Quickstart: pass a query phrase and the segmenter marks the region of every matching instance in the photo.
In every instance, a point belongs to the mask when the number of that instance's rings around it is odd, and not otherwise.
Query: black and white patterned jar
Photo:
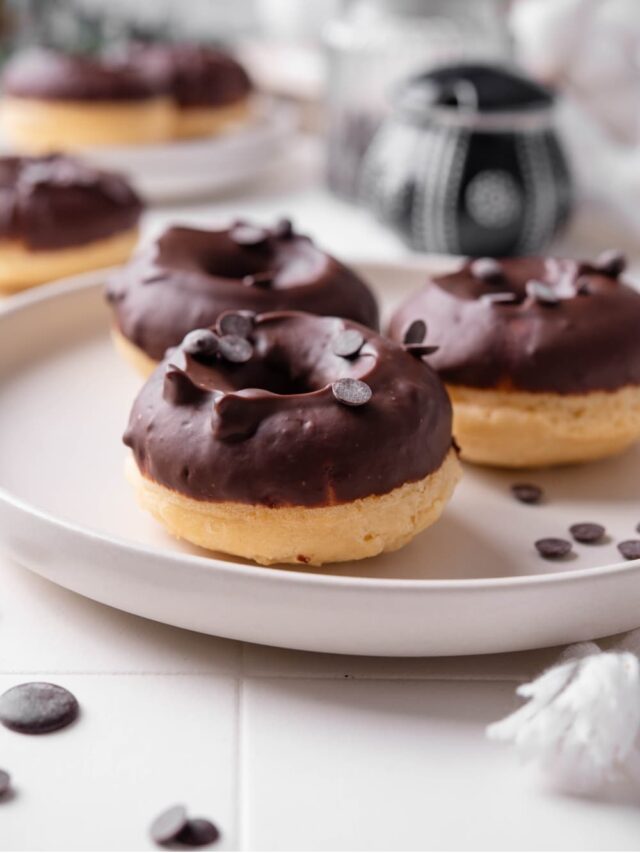
[[[498,256],[535,254],[546,247],[567,219],[571,206],[571,178],[554,125],[554,97],[549,91],[512,70],[488,65],[458,65],[444,67],[413,79],[400,90],[393,113],[380,128],[367,151],[361,175],[361,198],[381,219],[396,228],[415,250],[439,253]]]

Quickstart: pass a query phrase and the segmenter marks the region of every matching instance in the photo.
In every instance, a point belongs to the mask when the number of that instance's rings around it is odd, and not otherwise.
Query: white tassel
[[[637,761],[638,736],[640,732],[640,661],[631,651],[601,652],[594,643],[571,646],[558,663],[533,681],[518,688],[517,693],[529,701],[510,716],[487,727],[488,738],[513,743],[522,758],[542,770],[557,787],[575,792],[587,793],[632,771]]]

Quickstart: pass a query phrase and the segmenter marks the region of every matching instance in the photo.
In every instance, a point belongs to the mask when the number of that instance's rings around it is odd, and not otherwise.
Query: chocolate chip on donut
[[[222,314],[218,319],[216,325],[218,332],[222,335],[234,335],[242,337],[248,337],[251,333],[254,323],[255,313],[247,311],[229,311]]]
[[[470,271],[475,277],[483,281],[494,282],[501,280],[503,275],[501,264],[496,259],[490,258],[475,258],[470,265]]]
[[[218,347],[219,355],[224,359],[229,362],[240,364],[249,361],[253,354],[253,348],[251,344],[247,339],[236,334],[226,334],[219,338]]]
[[[233,241],[240,246],[253,248],[258,247],[263,247],[266,243],[270,234],[266,229],[246,224],[237,224],[231,229],[230,236]]]
[[[560,300],[558,296],[551,287],[544,283],[536,280],[529,280],[526,285],[526,291],[528,296],[544,306],[556,306]]]
[[[343,378],[332,383],[332,391],[335,398],[344,405],[356,407],[364,405],[370,401],[372,396],[371,388],[364,382],[360,380],[351,378]]]
[[[413,321],[412,321],[404,333],[403,338],[403,344],[421,344],[425,339],[427,332],[427,325],[423,320],[418,319]]]
[[[269,288],[274,282],[274,274],[270,271],[265,271],[245,276],[242,280],[243,284],[250,287],[258,287]]]
[[[356,329],[345,329],[340,332],[332,343],[333,352],[338,356],[345,358],[352,358],[358,355],[364,343],[364,339],[361,333]]]
[[[626,269],[627,263],[626,255],[621,250],[611,249],[602,252],[597,258],[593,265],[595,270],[605,275],[613,277],[618,277]]]
[[[219,346],[219,339],[217,335],[209,329],[196,329],[186,335],[182,343],[184,351],[193,356],[206,358],[214,356],[218,352]]]

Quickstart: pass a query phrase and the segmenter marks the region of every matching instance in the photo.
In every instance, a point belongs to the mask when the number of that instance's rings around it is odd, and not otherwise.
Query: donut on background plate
[[[294,312],[276,312],[256,316],[227,311],[213,328],[193,331],[163,361],[143,387],[134,403],[124,440],[133,452],[127,470],[141,503],[172,534],[200,546],[269,564],[278,563],[314,564],[359,559],[400,548],[439,517],[459,478],[459,465],[451,440],[451,404],[437,375],[419,358],[420,350],[410,353],[361,325],[345,320]]]
[[[482,464],[510,467],[542,466],[589,461],[622,451],[640,437],[640,294],[620,279],[626,263],[619,252],[606,251],[593,263],[556,258],[475,259],[457,272],[430,280],[423,289],[406,300],[392,318],[388,334],[397,341],[422,339],[426,331],[435,351],[426,357],[445,383],[454,405],[454,433],[463,459]]]
[[[253,88],[248,74],[240,64],[226,52],[206,46],[186,43],[170,44],[133,44],[127,53],[128,65],[137,70],[150,85],[170,98],[172,105],[172,124],[171,135],[176,138],[190,138],[210,135],[247,120],[250,114],[250,96]]]
[[[226,229],[217,231],[173,226],[134,256],[129,264],[114,274],[105,294],[112,306],[114,341],[119,351],[143,374],[148,375],[169,347],[177,345],[189,331],[214,324],[221,313],[228,310],[246,310],[260,313],[278,310],[299,310],[317,314],[341,316],[374,328],[378,327],[378,312],[375,299],[365,283],[350,269],[320,249],[307,237],[295,232],[290,221],[283,219],[270,229],[240,221]]]
[[[142,210],[142,202],[122,176],[93,168],[79,159],[58,155],[45,157],[0,157],[0,293],[8,293],[89,270],[111,266],[127,259],[137,241],[139,220]]]
[[[158,91],[136,71],[116,62],[102,58],[68,54],[48,49],[32,49],[16,54],[5,66],[2,76],[3,91],[1,117],[4,136],[11,146],[20,152],[35,153],[77,149],[93,146],[125,145],[157,142],[169,138],[172,125],[172,111],[170,99]]]

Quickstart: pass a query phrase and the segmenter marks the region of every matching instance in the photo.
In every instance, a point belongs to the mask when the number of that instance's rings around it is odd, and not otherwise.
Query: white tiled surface
[[[151,847],[146,834],[148,823],[164,806],[183,801],[193,813],[212,817],[223,831],[220,848],[246,850],[438,849],[453,850],[638,850],[640,846],[640,794],[629,788],[610,793],[606,802],[563,798],[547,793],[522,770],[508,751],[483,739],[483,726],[514,708],[514,686],[554,660],[555,650],[479,658],[412,660],[346,658],[261,648],[188,633],[114,611],[61,590],[0,558],[0,690],[25,680],[42,679],[60,682],[76,694],[83,708],[80,720],[67,731],[31,738],[0,729],[0,765],[13,773],[16,795],[0,802],[0,850],[145,850]],[[368,219],[314,189],[318,168],[303,150],[298,162],[239,195],[208,204],[152,213],[148,223],[150,231],[170,220],[213,222],[242,214],[267,219],[287,213],[336,254],[385,259],[400,257],[405,251],[395,238]]]

